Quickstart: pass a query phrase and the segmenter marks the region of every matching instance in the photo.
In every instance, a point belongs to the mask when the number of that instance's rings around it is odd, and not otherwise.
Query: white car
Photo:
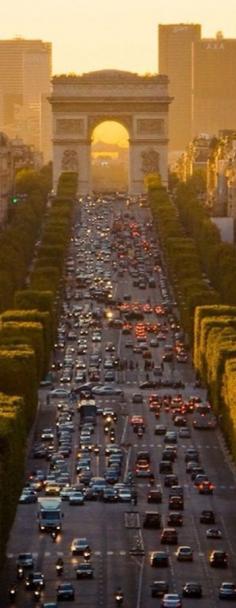
[[[75,492],[71,492],[71,493],[69,496],[69,504],[72,506],[83,505],[84,503],[84,495],[82,492],[78,491],[73,491]]]
[[[179,594],[165,594],[163,597],[161,605],[162,608],[181,608],[182,606],[182,602]]]
[[[131,492],[129,488],[121,488],[119,489],[118,490],[118,499],[122,502],[130,502],[132,498],[132,496]]]

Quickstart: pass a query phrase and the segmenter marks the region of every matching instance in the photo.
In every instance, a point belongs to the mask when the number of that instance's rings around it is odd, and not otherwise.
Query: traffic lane
[[[205,531],[203,526],[204,534],[203,540],[198,537],[199,519],[199,515],[202,507],[208,508],[212,507],[211,502],[211,498],[206,505],[206,497],[199,497],[196,490],[189,485],[189,492],[190,496],[187,497],[186,503],[186,507],[185,512],[187,514],[192,512],[192,504],[188,505],[188,501],[194,503],[194,506],[197,502],[199,503],[198,512],[198,516],[190,522],[189,529],[186,527],[184,536],[181,540],[181,544],[192,544],[192,534],[194,529],[195,536],[197,536],[197,541],[194,546],[195,551],[198,550],[198,557],[201,558],[203,573],[201,579],[204,583],[204,578],[208,577],[210,583],[214,575],[209,574],[209,566],[206,561],[210,549],[209,544],[209,540],[205,551],[203,553],[202,545],[204,540],[206,543]],[[215,594],[217,594],[217,590],[222,580],[222,575],[218,576],[218,573],[214,573],[215,585],[215,590],[214,599],[210,601],[212,601],[214,606],[215,598]],[[176,575],[177,576],[176,581],[179,577],[178,571]],[[143,445],[143,447],[148,445],[148,443]],[[186,582],[186,578],[182,583]],[[185,476],[185,482],[186,480],[186,473]],[[194,576],[195,574],[195,568],[194,570]],[[185,469],[185,466],[182,468]],[[184,475],[184,469],[183,472]]]

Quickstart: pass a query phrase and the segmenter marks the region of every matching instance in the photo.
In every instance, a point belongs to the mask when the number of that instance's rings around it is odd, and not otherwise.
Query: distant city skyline
[[[38,3],[34,3],[30,0],[9,0],[0,5],[1,39],[17,37],[36,38],[51,41],[53,45],[53,73],[74,72],[78,73],[106,68],[125,69],[142,73],[157,71],[157,25],[163,23],[201,23],[203,37],[215,37],[216,31],[221,30],[227,38],[236,36],[236,9],[235,0],[225,0],[224,4],[218,4],[213,0],[200,0],[196,3],[191,3],[187,0],[152,0],[120,0],[116,3],[111,0],[49,0],[42,0]]]

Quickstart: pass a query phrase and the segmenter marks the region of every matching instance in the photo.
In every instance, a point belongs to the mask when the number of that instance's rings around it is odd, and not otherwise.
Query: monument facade
[[[53,116],[53,185],[55,190],[61,171],[78,171],[79,179],[78,194],[90,194],[92,189],[90,168],[91,162],[91,146],[93,131],[100,124],[105,121],[115,121],[123,125],[127,130],[129,137],[129,193],[134,195],[143,193],[145,189],[144,184],[144,178],[147,173],[158,171],[161,175],[163,184],[167,186],[168,170],[168,110],[171,99],[168,95],[168,76],[156,75],[150,75],[140,76],[134,73],[116,70],[104,70],[80,75],[63,75],[54,77],[52,94],[50,98]]]

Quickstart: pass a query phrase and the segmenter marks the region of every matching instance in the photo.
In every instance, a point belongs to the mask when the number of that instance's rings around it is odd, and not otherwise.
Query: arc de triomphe
[[[53,115],[53,155],[54,189],[56,189],[58,180],[62,171],[78,171],[79,177],[78,194],[87,194],[91,192],[90,166],[91,144],[93,131],[101,122],[109,120],[119,122],[127,129],[129,136],[129,194],[141,194],[144,190],[144,178],[145,174],[157,171],[161,174],[163,185],[167,184],[168,163],[167,159],[168,147],[168,108],[171,100],[168,94],[168,76],[156,75],[150,75],[140,76],[134,73],[116,70],[103,70],[79,75],[61,75],[53,78],[53,90],[50,99]]]

